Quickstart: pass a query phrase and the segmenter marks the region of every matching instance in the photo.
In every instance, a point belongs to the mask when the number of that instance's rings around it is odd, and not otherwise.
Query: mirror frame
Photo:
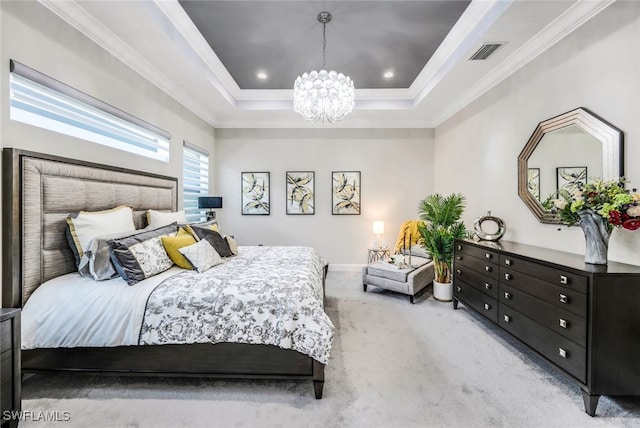
[[[540,202],[528,191],[527,180],[527,166],[528,160],[546,133],[574,125],[603,143],[603,175],[602,179],[607,180],[615,179],[624,176],[624,137],[622,131],[612,125],[583,107],[579,107],[573,110],[543,121],[539,123],[518,157],[518,193],[521,199],[539,221],[545,223],[558,224],[563,223],[558,215],[545,210]]]

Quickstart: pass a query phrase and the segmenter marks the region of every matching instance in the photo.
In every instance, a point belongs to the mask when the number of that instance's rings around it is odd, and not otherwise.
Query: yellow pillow
[[[177,232],[179,233],[175,236],[162,236],[161,239],[166,252],[174,263],[178,266],[185,269],[193,269],[193,265],[187,260],[185,256],[178,251],[179,249],[196,243],[196,241],[190,234]]]

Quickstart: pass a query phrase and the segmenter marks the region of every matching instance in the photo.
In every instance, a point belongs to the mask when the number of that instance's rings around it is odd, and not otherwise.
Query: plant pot
[[[433,297],[437,300],[443,302],[451,302],[453,297],[453,282],[445,283],[441,283],[434,280],[433,283]]]

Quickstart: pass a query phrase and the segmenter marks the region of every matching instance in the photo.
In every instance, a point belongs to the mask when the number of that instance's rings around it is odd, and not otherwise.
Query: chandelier
[[[325,70],[326,54],[326,24],[331,21],[332,15],[328,12],[320,12],[317,17],[318,21],[323,24],[323,52],[322,69],[318,71],[314,70],[297,77],[294,86],[294,111],[301,114],[307,120],[315,122],[319,120],[332,122],[341,120],[353,110],[355,93],[353,82],[351,78],[333,70],[329,71]]]

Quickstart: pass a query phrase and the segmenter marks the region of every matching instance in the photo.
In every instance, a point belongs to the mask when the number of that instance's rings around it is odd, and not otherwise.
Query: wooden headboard
[[[65,236],[66,217],[72,212],[105,210],[120,205],[127,205],[133,207],[135,227],[143,227],[147,224],[144,214],[147,209],[177,211],[178,183],[177,178],[152,174],[10,148],[4,148],[2,163],[2,307],[22,307],[34,290],[45,281],[76,270],[75,261]]]

